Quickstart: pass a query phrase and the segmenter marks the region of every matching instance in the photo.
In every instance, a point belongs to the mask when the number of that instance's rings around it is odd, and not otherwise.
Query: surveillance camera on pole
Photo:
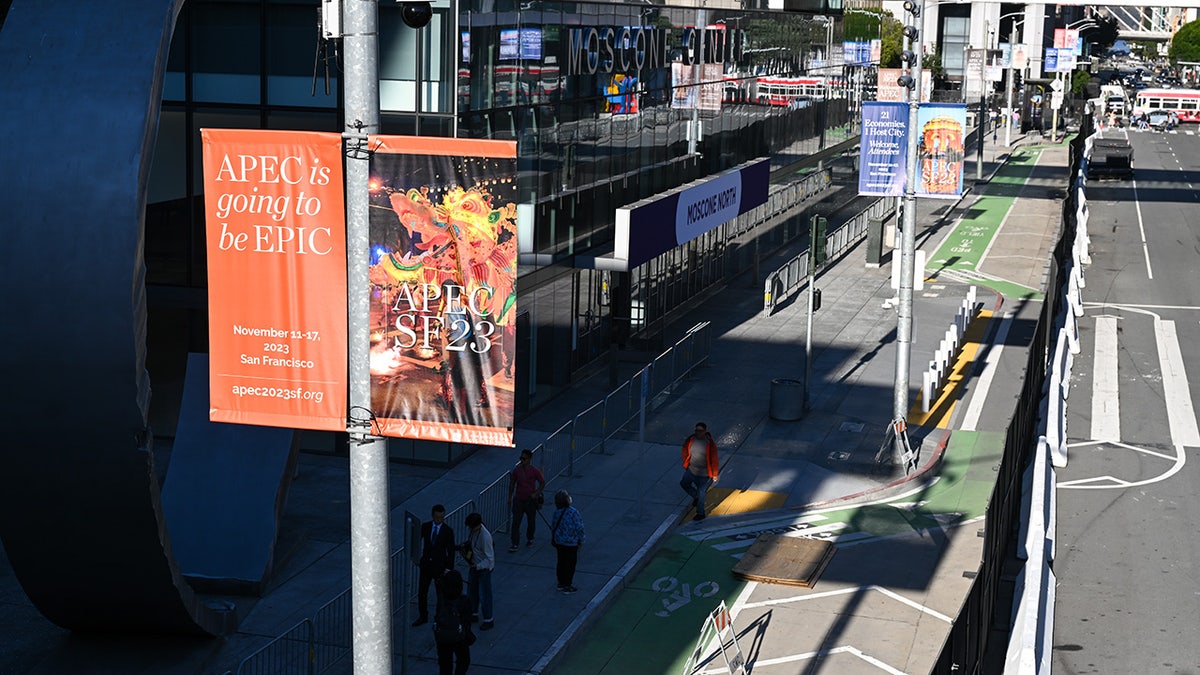
[[[429,24],[433,15],[432,8],[430,2],[421,0],[412,1],[410,0],[396,0],[401,6],[401,15],[402,19],[406,25],[412,28],[417,29],[423,28]]]
[[[431,21],[433,14],[431,3],[426,0],[394,0],[397,4],[401,5],[401,17],[404,23],[411,28],[418,29],[426,27]],[[331,39],[343,37],[342,25],[343,9],[340,0],[321,0],[321,18],[322,38]]]

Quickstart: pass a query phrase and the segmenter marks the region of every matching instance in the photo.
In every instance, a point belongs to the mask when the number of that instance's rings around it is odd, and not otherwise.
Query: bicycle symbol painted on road
[[[707,598],[716,595],[720,589],[718,584],[713,581],[703,581],[693,586],[674,577],[666,576],[656,579],[651,586],[652,590],[662,593],[668,593],[667,597],[661,599],[664,609],[657,611],[656,616],[666,618],[674,611],[683,607],[691,601],[693,595],[698,598]]]

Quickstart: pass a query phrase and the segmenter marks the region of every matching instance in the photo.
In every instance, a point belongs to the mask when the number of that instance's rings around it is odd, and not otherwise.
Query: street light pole
[[[922,90],[922,37],[920,28],[914,28],[912,37],[906,36],[906,47],[912,54],[911,73],[906,92],[909,113],[906,156],[906,180],[902,223],[901,250],[897,304],[897,350],[893,407],[892,466],[904,466],[907,474],[910,451],[905,431],[909,405],[910,364],[913,320],[913,296],[915,259],[916,191],[918,178],[919,106]],[[916,23],[923,28],[924,0],[908,0],[904,8],[920,21]]]
[[[1013,66],[1012,59],[1020,39],[1018,30],[1016,27],[1018,24],[1023,25],[1024,21],[1013,21],[1013,32],[1016,36],[1014,39],[1010,34],[1010,47],[1009,66],[1007,70],[1006,95],[1006,102],[1007,118],[1005,121],[1005,148],[1011,146],[1011,130],[1013,122],[1013,91],[1014,87],[1013,76]]]
[[[371,420],[362,414],[371,410],[369,356],[369,288],[368,271],[369,231],[369,164],[368,135],[380,133],[377,37],[378,9],[376,1],[342,2],[344,22],[346,179],[349,387],[350,418],[347,425],[350,439],[351,607],[353,634],[353,665],[356,675],[392,675],[392,644],[388,477],[387,442],[372,433]]]

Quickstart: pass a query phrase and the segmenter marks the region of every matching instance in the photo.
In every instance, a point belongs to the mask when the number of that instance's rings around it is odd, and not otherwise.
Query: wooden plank
[[[823,540],[773,534],[761,534],[733,568],[733,574],[742,579],[775,584],[813,588],[837,549],[829,542]]]

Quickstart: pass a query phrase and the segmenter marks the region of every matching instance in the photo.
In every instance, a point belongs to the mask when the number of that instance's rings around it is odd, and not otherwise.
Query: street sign
[[[1051,107],[1056,110],[1062,107],[1063,103],[1064,96],[1061,91],[1054,91],[1052,94],[1051,103]]]
[[[1052,90],[1056,92],[1061,92],[1064,87],[1063,81],[1055,78],[1050,85]]]

